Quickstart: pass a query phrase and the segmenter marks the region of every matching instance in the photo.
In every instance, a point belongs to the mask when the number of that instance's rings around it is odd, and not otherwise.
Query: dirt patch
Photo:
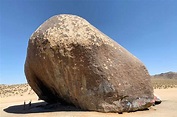
[[[46,105],[48,104],[42,101],[39,101],[37,95],[34,94],[32,95],[15,96],[8,97],[4,98],[0,98],[0,116],[5,117],[53,117],[57,116],[58,117],[91,117],[89,116],[96,117],[116,117],[114,116],[123,117],[168,117],[175,117],[177,114],[176,107],[177,109],[177,98],[176,91],[177,93],[177,88],[171,88],[167,89],[155,89],[155,94],[159,96],[162,100],[163,102],[159,105],[150,107],[149,110],[133,112],[129,113],[117,114],[119,113],[102,113],[90,111],[85,111],[78,109],[78,108],[66,105],[64,106],[59,104],[53,105]],[[24,100],[26,103],[26,107],[24,111],[24,108]],[[31,99],[31,105],[29,108],[29,103]]]

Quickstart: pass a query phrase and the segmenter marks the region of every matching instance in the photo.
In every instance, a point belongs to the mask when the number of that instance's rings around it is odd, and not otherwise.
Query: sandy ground
[[[148,108],[150,109],[145,111],[140,111],[128,113],[119,114],[115,113],[104,113],[88,111],[83,111],[76,109],[77,108],[67,106],[63,107],[57,106],[57,109],[45,108],[43,107],[47,107],[45,102],[39,101],[38,100],[37,96],[33,94],[33,95],[13,96],[4,98],[0,98],[0,117],[177,117],[177,88],[172,88],[168,89],[155,89],[155,94],[159,96],[161,98],[163,102],[159,105]],[[28,104],[31,99],[32,103],[31,107],[30,108]],[[24,108],[24,100],[26,102],[25,111]]]

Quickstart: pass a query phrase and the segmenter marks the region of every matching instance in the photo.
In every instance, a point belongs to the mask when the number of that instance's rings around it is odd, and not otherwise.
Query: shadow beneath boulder
[[[49,104],[45,102],[36,102],[38,103],[33,103],[30,105],[18,105],[10,106],[4,109],[5,112],[10,113],[21,114],[36,113],[52,112],[61,111],[85,111],[72,105],[63,105],[59,103],[51,104]]]

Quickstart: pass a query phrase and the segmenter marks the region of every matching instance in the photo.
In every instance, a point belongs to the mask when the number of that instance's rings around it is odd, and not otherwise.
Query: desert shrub
[[[151,78],[152,84],[154,89],[164,89],[173,88],[177,88],[177,80],[176,79],[172,79],[158,78]]]
[[[30,84],[25,83],[27,84],[20,84],[12,85],[8,85],[0,84],[0,97],[2,98],[10,96],[18,95],[23,96],[24,94],[24,93],[28,92],[28,88],[30,88],[30,91],[31,93],[29,94],[34,94],[34,92],[35,91],[31,90],[31,87],[28,85]]]

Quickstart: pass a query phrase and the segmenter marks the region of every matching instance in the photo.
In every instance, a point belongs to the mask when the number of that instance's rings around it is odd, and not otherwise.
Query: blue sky
[[[116,41],[124,47],[138,58],[144,63],[148,70],[150,74],[155,74],[163,72],[172,71],[177,71],[177,0],[0,0],[0,84],[8,84],[25,83],[26,81],[24,73],[24,65],[26,56],[27,48],[28,41],[31,35],[37,28],[40,25],[49,18],[54,15],[61,14],[72,14],[80,16],[84,18],[97,28]]]

